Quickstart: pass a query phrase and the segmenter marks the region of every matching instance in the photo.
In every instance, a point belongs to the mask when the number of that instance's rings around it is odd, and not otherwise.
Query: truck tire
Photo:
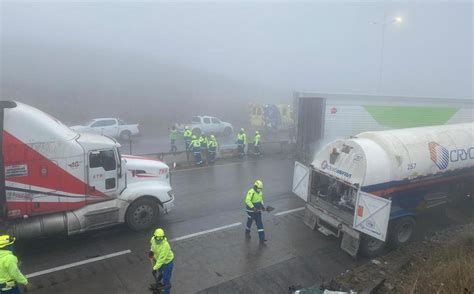
[[[368,257],[374,257],[380,255],[383,251],[385,249],[386,243],[370,236],[366,235],[362,235],[359,247],[359,253],[361,256]]]
[[[401,246],[409,242],[412,238],[416,222],[414,218],[410,216],[411,217],[404,217],[397,220],[394,220],[389,232],[389,241],[391,246],[397,247]]]
[[[120,139],[125,140],[123,141],[127,141],[130,140],[131,136],[132,135],[130,131],[126,130],[124,132],[123,130],[120,134]]]
[[[152,227],[157,223],[159,215],[159,205],[157,201],[146,197],[142,197],[134,201],[128,208],[125,217],[125,221],[127,225],[130,229],[134,231],[138,231],[148,229]]]
[[[232,133],[232,132],[231,128],[227,127],[226,127],[223,132],[223,136],[227,137],[231,135]]]
[[[192,134],[198,136],[199,136],[203,133],[202,132],[200,128],[196,128],[192,129]]]

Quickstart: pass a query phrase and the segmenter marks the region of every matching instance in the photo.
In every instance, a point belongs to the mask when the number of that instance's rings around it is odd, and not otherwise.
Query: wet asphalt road
[[[354,266],[354,260],[340,250],[337,240],[325,237],[307,228],[302,222],[303,210],[278,216],[277,213],[304,206],[303,202],[290,193],[293,167],[293,161],[282,156],[260,160],[229,164],[200,169],[175,171],[171,177],[176,196],[175,209],[168,214],[161,217],[160,224],[171,239],[228,225],[233,227],[183,240],[170,242],[176,256],[172,293],[195,293],[199,291],[214,293],[260,293],[265,288],[271,293],[285,292],[290,285],[311,285]],[[125,250],[132,252],[115,257],[31,278],[32,293],[148,293],[147,287],[152,281],[150,266],[147,256],[152,230],[145,232],[132,232],[124,226],[117,226],[112,228],[71,237],[56,237],[20,244],[17,254],[23,262],[22,269],[23,273],[31,273]],[[245,240],[243,233],[246,219],[243,207],[243,197],[256,178],[263,180],[266,203],[276,208],[275,212],[264,215],[264,223],[269,241],[266,247],[259,247],[256,231],[250,241]],[[243,278],[246,282],[233,282]]]

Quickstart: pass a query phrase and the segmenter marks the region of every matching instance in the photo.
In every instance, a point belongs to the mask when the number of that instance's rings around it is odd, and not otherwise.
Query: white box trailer
[[[412,235],[416,217],[427,209],[438,206],[465,200],[469,205],[473,205],[474,187],[474,123],[470,123],[361,133],[351,138],[335,140],[324,147],[317,153],[309,167],[297,162],[295,168],[293,190],[296,194],[306,200],[305,223],[314,229],[318,227],[319,231],[327,235],[342,236],[342,248],[354,257],[358,252],[370,256],[380,253],[387,242],[398,245],[408,242]]]
[[[435,98],[370,95],[337,94],[319,93],[306,93],[296,92],[294,96],[297,136],[297,159],[309,165],[317,151],[326,144],[334,140],[346,138],[365,131],[379,131],[384,130],[471,122],[474,116],[474,99]]]

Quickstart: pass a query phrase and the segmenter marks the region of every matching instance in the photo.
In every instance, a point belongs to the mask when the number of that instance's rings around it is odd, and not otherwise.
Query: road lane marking
[[[93,258],[87,259],[82,261],[76,262],[61,266],[36,272],[29,274],[26,275],[27,278],[31,278],[51,273],[82,265],[99,261],[115,257],[122,255],[131,253],[133,251],[129,250],[126,250],[118,252],[109,254]]]
[[[299,207],[301,208],[297,208],[281,212],[277,213],[275,213],[275,216],[279,216],[295,212],[300,211],[305,209],[305,207]]]
[[[219,227],[212,229],[207,230],[191,234],[175,238],[169,240],[170,242],[174,242],[183,240],[206,234],[218,231],[223,230],[234,227],[242,225],[241,221],[237,223],[235,223],[228,225]]]

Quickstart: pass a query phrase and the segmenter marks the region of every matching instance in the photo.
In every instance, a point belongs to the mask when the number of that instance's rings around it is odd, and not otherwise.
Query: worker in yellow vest
[[[259,132],[260,131],[256,131],[255,133],[254,140],[254,155],[259,156],[261,155],[260,148],[261,140],[261,136]]]
[[[240,158],[243,158],[245,155],[245,146],[247,143],[247,137],[244,129],[242,127],[237,135],[237,139],[236,142],[238,149],[238,154]]]
[[[171,286],[171,278],[174,265],[174,254],[169,244],[167,237],[166,237],[163,229],[159,228],[155,230],[155,231],[150,241],[151,248],[150,246],[149,258],[153,265],[152,273],[155,278],[155,284],[150,286],[150,290],[163,290],[163,294],[169,294]]]
[[[15,237],[8,235],[2,235],[0,238],[0,294],[21,294],[21,289],[20,291],[19,285],[24,285],[27,290],[29,288],[29,284],[27,279],[21,272],[18,267],[18,259],[13,253],[14,250],[13,245],[15,241]]]
[[[256,224],[260,242],[260,244],[264,244],[267,240],[265,238],[265,234],[262,219],[262,211],[265,211],[263,193],[263,182],[260,180],[256,180],[253,187],[248,192],[245,199],[245,203],[247,215],[247,222],[245,232],[246,237],[250,238],[251,227],[254,220]]]

